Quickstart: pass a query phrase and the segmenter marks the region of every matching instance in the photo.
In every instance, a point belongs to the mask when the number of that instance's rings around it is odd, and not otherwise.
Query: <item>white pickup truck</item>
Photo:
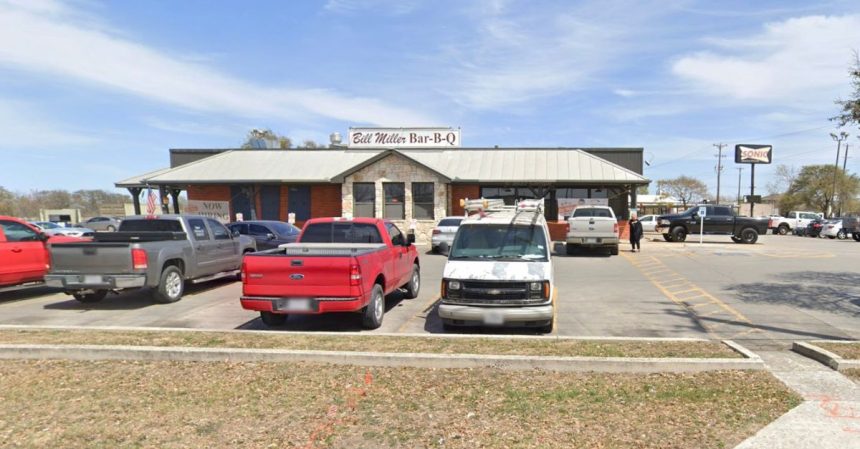
[[[796,228],[806,228],[809,223],[814,220],[823,217],[823,215],[819,213],[807,211],[790,211],[783,217],[774,217],[770,219],[768,227],[775,234],[785,235],[790,233]]]
[[[488,203],[493,200],[466,200],[465,210],[478,213],[463,220],[451,247],[448,260],[444,268],[441,290],[441,303],[437,311],[447,331],[457,326],[510,326],[535,327],[546,334],[552,331],[554,314],[554,290],[550,235],[543,213],[543,200],[526,200],[514,207]],[[484,206],[473,207],[476,202],[483,202]]]
[[[611,207],[605,206],[578,206],[568,220],[568,230],[566,238],[566,251],[568,255],[574,255],[579,248],[602,248],[609,249],[611,255],[619,255],[619,229],[617,220]]]

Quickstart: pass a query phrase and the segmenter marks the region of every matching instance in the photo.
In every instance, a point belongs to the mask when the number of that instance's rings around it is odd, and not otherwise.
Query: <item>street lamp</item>
[[[841,150],[841,142],[848,137],[848,132],[843,131],[838,134],[834,133],[829,133],[832,139],[837,142],[837,149],[836,162],[834,168],[833,183],[833,187],[832,192],[828,206],[828,214],[832,219],[833,215],[832,212],[834,208],[833,206],[835,201],[836,192],[837,176],[839,169],[838,163]]]

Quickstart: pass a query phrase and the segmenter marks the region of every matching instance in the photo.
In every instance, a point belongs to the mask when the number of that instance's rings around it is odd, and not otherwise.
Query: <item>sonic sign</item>
[[[772,164],[772,145],[767,145],[738,144],[735,148],[735,163],[758,164]]]

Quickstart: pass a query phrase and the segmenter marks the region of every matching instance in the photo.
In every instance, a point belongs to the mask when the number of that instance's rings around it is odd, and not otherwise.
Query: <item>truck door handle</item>
[[[203,248],[202,244],[201,246],[197,246],[196,249],[197,250],[199,251],[203,249]]]
[[[21,253],[23,250],[20,248],[13,248],[11,251],[14,253]]]

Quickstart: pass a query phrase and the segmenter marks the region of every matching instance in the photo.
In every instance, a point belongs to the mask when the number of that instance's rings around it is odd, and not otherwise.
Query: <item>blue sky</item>
[[[330,131],[346,132],[349,126],[460,126],[464,146],[642,146],[651,165],[644,174],[654,181],[686,174],[716,186],[714,143],[773,143],[775,163],[798,165],[834,162],[835,145],[828,135],[836,128],[827,119],[838,111],[832,100],[851,93],[847,73],[855,50],[860,48],[860,2],[852,1],[518,1],[340,0],[318,1],[196,1],[0,0],[0,185],[15,190],[109,188],[118,180],[168,165],[168,148],[232,147],[241,144],[248,129],[268,127],[297,141],[308,139],[325,142]],[[730,153],[722,181],[723,193],[737,191],[737,170]],[[763,190],[775,167],[759,166],[756,183]],[[851,154],[860,154],[860,130],[851,129]],[[860,157],[850,156],[848,170],[860,171]],[[743,189],[748,190],[748,169],[744,169]]]

